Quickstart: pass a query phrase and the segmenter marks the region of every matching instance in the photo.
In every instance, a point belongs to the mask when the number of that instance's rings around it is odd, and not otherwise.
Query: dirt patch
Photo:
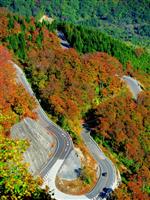
[[[78,173],[79,173],[79,177],[74,180],[65,180],[58,176],[57,176],[55,181],[56,185],[57,188],[61,191],[68,194],[77,195],[81,195],[86,193],[90,191],[95,185],[97,181],[97,174],[98,166],[95,160],[93,159],[86,146],[82,144],[80,144],[76,149],[79,153],[81,163],[81,167]]]

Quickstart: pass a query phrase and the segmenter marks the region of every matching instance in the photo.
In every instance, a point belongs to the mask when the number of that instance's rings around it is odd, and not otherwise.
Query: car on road
[[[103,176],[107,176],[107,172],[103,172],[102,175]]]
[[[108,194],[112,192],[112,189],[110,188],[105,188],[107,187],[103,188],[103,191]]]
[[[99,197],[102,199],[106,198],[105,199],[110,195],[110,194],[113,190],[110,188],[103,188],[103,190],[104,191],[100,192]]]
[[[107,194],[104,192],[100,192],[99,197],[102,198],[102,199],[107,197]]]

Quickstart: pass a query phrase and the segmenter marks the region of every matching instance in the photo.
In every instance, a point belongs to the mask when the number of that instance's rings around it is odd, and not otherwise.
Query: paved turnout
[[[29,166],[29,170],[33,175],[37,175],[40,171],[42,167],[43,169],[44,164],[46,164],[50,157],[55,151],[55,149],[57,146],[55,145],[56,143],[55,139],[52,134],[49,133],[44,127],[34,120],[30,118],[25,118],[25,119],[18,123],[14,125],[11,129],[11,137],[13,138],[28,139],[26,140],[30,141],[30,145],[28,149],[24,152],[24,161],[31,164]]]

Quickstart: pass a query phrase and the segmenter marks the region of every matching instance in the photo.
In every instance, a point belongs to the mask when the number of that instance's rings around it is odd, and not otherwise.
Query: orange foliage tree
[[[0,96],[0,129],[2,133],[9,131],[9,128],[20,119],[21,119],[26,116],[33,117],[34,119],[35,115],[32,111],[35,106],[36,105],[34,100],[26,91],[23,87],[22,85],[17,84],[16,75],[15,69],[13,68],[12,64],[8,63],[11,58],[11,56],[6,49],[2,46],[0,46],[0,85],[1,89]]]

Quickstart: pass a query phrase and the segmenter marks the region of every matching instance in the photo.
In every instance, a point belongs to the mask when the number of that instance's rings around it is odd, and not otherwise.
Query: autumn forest
[[[149,180],[150,176],[149,171],[150,156],[149,151],[150,113],[149,68],[148,64],[150,56],[147,52],[143,52],[143,49],[133,49],[138,54],[133,56],[133,50],[130,46],[127,53],[119,53],[124,44],[115,40],[111,39],[111,44],[106,36],[106,43],[100,43],[106,47],[112,45],[112,46],[118,50],[117,54],[99,49],[88,45],[91,36],[87,37],[89,29],[80,28],[75,36],[74,35],[76,28],[69,24],[59,24],[44,22],[41,23],[33,17],[22,17],[0,8],[0,86],[1,88],[0,97],[0,189],[3,199],[14,199],[21,195],[19,199],[51,199],[38,187],[42,182],[41,178],[34,179],[27,170],[27,166],[21,162],[23,153],[29,144],[27,141],[15,141],[10,138],[10,127],[27,116],[36,119],[36,115],[33,111],[36,106],[36,102],[26,91],[23,87],[17,83],[16,73],[10,61],[17,63],[24,71],[36,95],[37,99],[40,99],[42,107],[47,113],[48,117],[59,125],[70,134],[75,145],[82,145],[82,139],[80,135],[82,127],[82,122],[86,123],[91,130],[91,135],[97,143],[118,168],[121,174],[122,182],[118,188],[112,193],[112,199],[128,200],[147,199],[150,192]],[[136,100],[121,78],[124,75],[129,75],[135,77],[140,81],[144,88]],[[66,27],[66,34],[71,43],[74,48],[65,49],[61,48],[59,39],[55,31],[57,26],[62,29]],[[13,169],[19,178],[18,180],[10,171]],[[93,33],[95,40],[95,45],[97,44],[98,36]],[[72,41],[79,41],[76,37],[80,37],[80,44],[71,42]],[[81,37],[85,36],[86,40]],[[140,65],[144,63],[143,67]],[[15,166],[14,168],[9,165]]]

